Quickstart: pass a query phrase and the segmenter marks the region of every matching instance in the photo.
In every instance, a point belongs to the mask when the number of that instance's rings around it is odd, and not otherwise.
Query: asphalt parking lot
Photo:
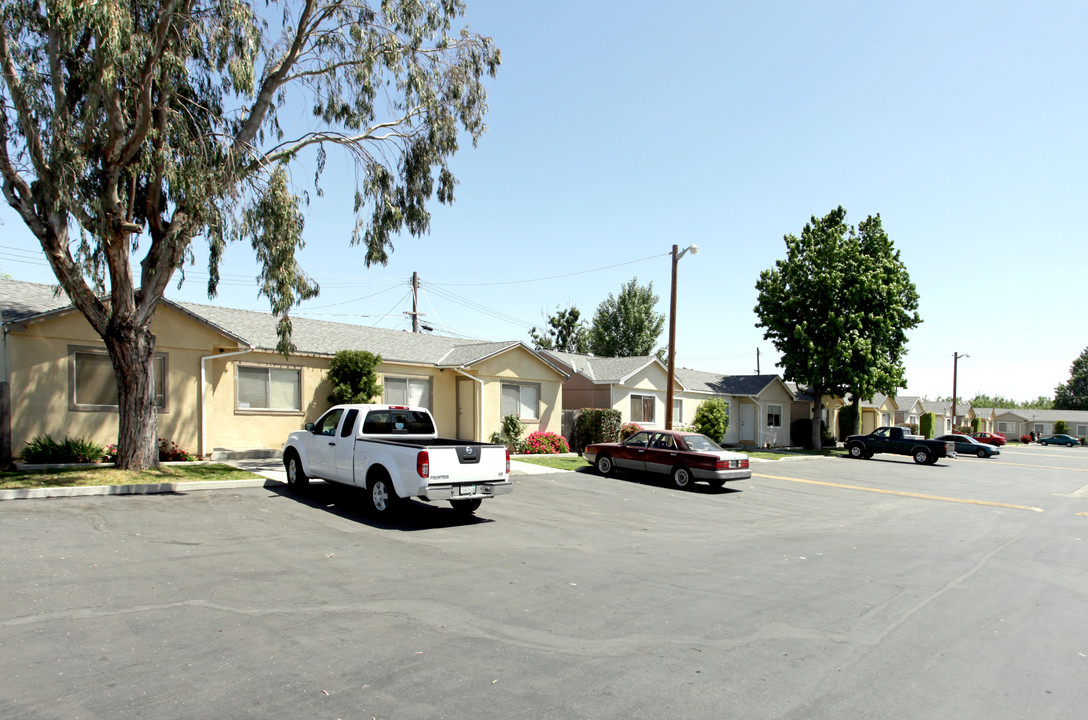
[[[0,717],[5,718],[850,718],[1067,718],[1081,716],[1088,700],[1088,448],[1012,448],[989,460],[962,458],[926,467],[892,455],[869,460],[815,459],[754,465],[754,478],[715,490],[675,491],[663,482],[599,477],[588,472],[517,476],[513,494],[485,502],[475,519],[463,520],[446,506],[415,503],[393,524],[371,519],[352,490],[318,484],[299,497],[275,488],[226,489],[163,495],[0,501]]]

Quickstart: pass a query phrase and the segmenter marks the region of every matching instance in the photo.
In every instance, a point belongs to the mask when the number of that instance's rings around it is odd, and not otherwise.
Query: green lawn
[[[516,457],[517,461],[530,463],[561,470],[575,470],[581,467],[587,467],[588,463],[582,457],[573,457],[540,455],[529,457]]]
[[[0,489],[11,489],[84,486],[125,485],[234,480],[241,479],[259,479],[261,476],[223,464],[182,464],[162,466],[158,469],[139,472],[118,470],[111,466],[71,468],[50,470],[37,470],[17,472],[0,472]]]

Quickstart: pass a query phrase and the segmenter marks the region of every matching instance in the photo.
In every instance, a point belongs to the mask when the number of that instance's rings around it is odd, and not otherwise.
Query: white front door
[[[457,382],[457,438],[464,440],[479,440],[475,437],[476,427],[475,396],[475,382],[466,378],[459,378]]]
[[[756,439],[755,433],[756,421],[756,407],[752,404],[746,403],[742,405],[740,437],[741,442],[749,442],[754,443]]]

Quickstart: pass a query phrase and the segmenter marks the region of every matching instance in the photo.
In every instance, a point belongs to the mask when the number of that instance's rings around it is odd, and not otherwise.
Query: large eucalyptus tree
[[[319,291],[295,261],[305,222],[289,171],[301,163],[319,179],[330,149],[347,153],[356,168],[354,244],[364,245],[366,265],[385,262],[397,232],[425,233],[429,226],[428,201],[451,202],[456,181],[447,164],[463,130],[475,143],[485,129],[485,76],[495,76],[501,55],[491,40],[466,29],[463,0],[41,0],[6,0],[0,7],[0,168],[4,196],[38,240],[64,292],[102,338],[112,360],[119,389],[118,465],[135,470],[156,464],[151,321],[171,277],[196,260],[191,243],[199,235],[208,241],[209,297],[216,295],[219,265],[227,242],[249,241],[262,268],[260,290],[279,319],[280,351],[291,352],[289,310]],[[299,102],[312,109],[307,127],[280,125],[279,109]]]

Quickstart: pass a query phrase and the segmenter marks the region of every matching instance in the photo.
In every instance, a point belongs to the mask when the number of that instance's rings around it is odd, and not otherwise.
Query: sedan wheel
[[[1040,444],[1044,446],[1048,446],[1048,442],[1044,440],[1039,442],[1041,443]]]
[[[977,448],[977,456],[980,458],[988,458],[990,454],[985,448]]]
[[[688,488],[693,482],[691,472],[687,467],[679,466],[672,471],[672,479],[674,484],[677,488],[684,489]]]
[[[1074,443],[1070,441],[1070,442],[1067,443],[1067,447],[1074,447]]]
[[[600,455],[596,461],[595,466],[598,473],[603,476],[608,476],[612,474],[614,467],[611,457],[607,455]]]

